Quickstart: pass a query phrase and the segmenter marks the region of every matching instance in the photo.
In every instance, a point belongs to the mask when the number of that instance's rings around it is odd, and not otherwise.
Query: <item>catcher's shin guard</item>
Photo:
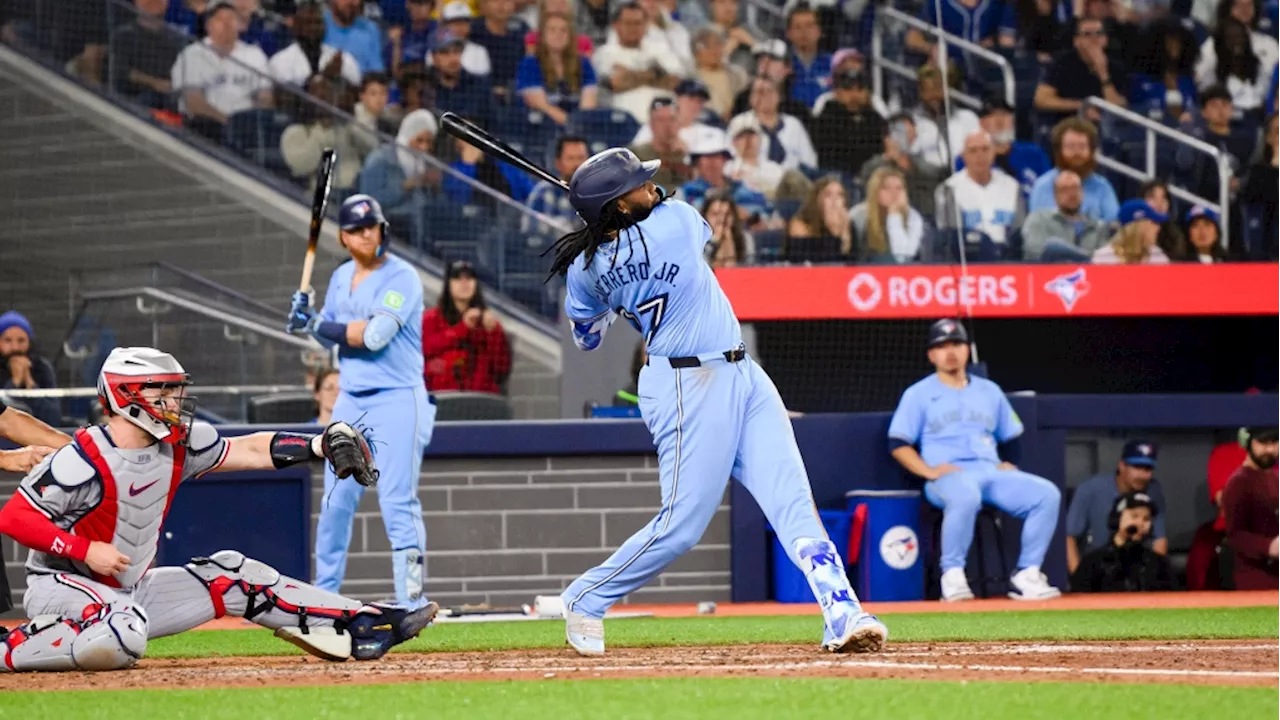
[[[147,645],[147,623],[145,612],[139,607],[126,603],[113,603],[106,605],[91,605],[86,608],[84,620],[75,620],[54,615],[38,616],[0,638],[0,649],[4,654],[0,672],[89,670],[96,671],[131,668],[144,653]]]

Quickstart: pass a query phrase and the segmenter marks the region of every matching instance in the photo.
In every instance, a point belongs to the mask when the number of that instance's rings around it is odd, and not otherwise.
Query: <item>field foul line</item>
[[[951,655],[1006,655],[1068,653],[1099,653],[1188,651],[1205,652],[1277,651],[1280,646],[1273,644],[1235,645],[1203,645],[1185,644],[1140,646],[1060,645],[1044,644],[1044,645],[973,647],[951,650],[944,647],[928,651],[894,651],[894,655],[900,657],[935,657],[940,654]]]

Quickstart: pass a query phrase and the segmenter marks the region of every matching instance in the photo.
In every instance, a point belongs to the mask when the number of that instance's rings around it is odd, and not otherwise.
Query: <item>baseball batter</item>
[[[0,636],[1,671],[109,670],[130,667],[143,656],[149,639],[175,634],[228,614],[253,621],[312,654],[330,660],[379,658],[393,646],[415,636],[435,617],[435,604],[416,610],[348,599],[282,575],[269,566],[228,549],[178,567],[151,568],[167,511],[182,481],[210,472],[273,469],[325,457],[346,473],[371,483],[374,475],[362,437],[344,422],[331,424],[322,436],[264,432],[225,440],[208,424],[194,421],[194,398],[186,397],[187,375],[173,356],[150,348],[117,348],[108,356],[98,379],[98,394],[109,415],[105,425],[78,430],[72,442],[35,466],[0,512],[0,531],[30,549],[25,607],[32,620]]]
[[[661,162],[642,162],[627,149],[612,149],[593,156],[572,175],[570,201],[588,226],[557,241],[552,273],[567,276],[565,308],[576,344],[583,350],[597,349],[609,325],[621,315],[644,337],[649,357],[638,379],[639,408],[657,446],[663,509],[601,565],[585,573],[564,591],[567,642],[582,655],[604,654],[603,615],[616,601],[644,585],[698,541],[719,506],[730,474],[754,495],[794,563],[804,572],[825,616],[823,648],[832,652],[878,652],[888,636],[884,625],[863,610],[849,583],[840,557],[818,518],[806,473],[783,402],[769,377],[744,351],[739,324],[702,252],[713,233],[698,212],[685,202],[667,199],[651,180]]]
[[[971,375],[967,370],[970,350],[967,330],[957,321],[943,318],[931,326],[927,356],[937,371],[906,389],[889,425],[888,438],[892,456],[910,472],[925,479],[925,499],[943,511],[941,547],[941,597],[948,602],[974,598],[966,577],[965,565],[973,539],[976,517],[985,502],[1024,520],[1020,554],[1009,595],[1014,599],[1040,600],[1058,597],[1061,591],[1049,585],[1040,568],[1058,521],[1060,494],[1054,483],[1016,468],[1023,425],[999,385],[985,378]]]
[[[310,292],[294,294],[287,329],[295,333],[309,333],[328,347],[338,346],[340,369],[340,393],[333,410],[332,419],[357,425],[369,435],[379,467],[378,499],[391,548],[396,601],[404,606],[421,607],[427,602],[423,592],[425,532],[417,489],[423,453],[431,438],[436,409],[424,386],[421,341],[423,287],[413,267],[387,252],[387,223],[378,202],[368,195],[354,195],[343,203],[339,211],[340,241],[352,257],[331,275],[322,311],[312,309]],[[344,576],[354,517],[365,488],[360,484],[340,483],[330,468],[325,474],[325,492],[316,533],[316,587],[333,592],[339,591]]]

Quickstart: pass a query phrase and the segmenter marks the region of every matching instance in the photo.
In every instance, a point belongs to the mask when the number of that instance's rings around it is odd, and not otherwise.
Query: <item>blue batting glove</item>
[[[317,316],[316,312],[311,305],[311,294],[307,292],[296,291],[291,298],[291,305],[285,331],[296,334],[308,333]]]

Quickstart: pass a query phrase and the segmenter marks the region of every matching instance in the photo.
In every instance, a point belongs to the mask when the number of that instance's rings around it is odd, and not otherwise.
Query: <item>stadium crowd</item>
[[[756,12],[733,0],[138,0],[66,0],[45,23],[34,23],[32,1],[5,0],[0,34],[7,42],[44,42],[73,75],[152,109],[157,115],[253,156],[302,184],[309,183],[322,148],[338,148],[337,193],[366,192],[381,200],[398,232],[428,253],[473,260],[483,278],[501,262],[477,254],[464,231],[485,215],[464,208],[507,209],[494,195],[506,195],[557,224],[519,218],[521,241],[506,243],[526,258],[579,221],[556,191],[440,132],[437,117],[448,110],[487,127],[566,177],[592,152],[617,144],[665,162],[659,181],[670,192],[714,213],[717,240],[707,251],[712,264],[933,262],[953,260],[962,246],[969,259],[1123,263],[1214,262],[1277,257],[1276,0],[961,0],[941,6],[917,0],[793,0]],[[890,5],[1004,56],[1016,71],[1019,101],[1011,106],[997,79],[954,44],[942,63],[935,39],[913,28],[902,38],[886,32],[884,48],[918,69],[913,83],[889,75],[883,96],[872,93],[871,37],[878,9]],[[1145,132],[1083,103],[1095,95],[1221,149],[1230,168],[1230,214],[1177,198],[1170,185],[1217,203],[1220,182],[1214,162],[1183,144],[1158,140],[1155,175],[1169,184],[1143,184],[1103,167],[1099,154],[1139,168],[1146,164]],[[947,86],[982,100],[980,109],[943,99]],[[336,119],[332,106],[351,114],[355,122]]]

